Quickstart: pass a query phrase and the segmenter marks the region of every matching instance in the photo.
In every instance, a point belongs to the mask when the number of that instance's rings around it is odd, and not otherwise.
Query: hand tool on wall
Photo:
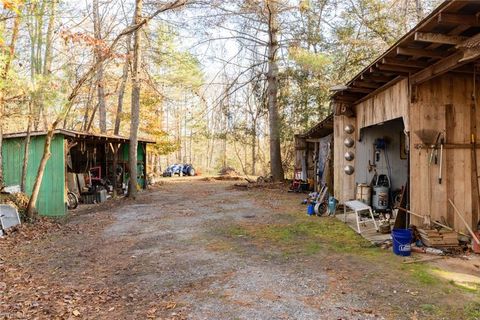
[[[438,180],[439,184],[442,184],[442,175],[443,157],[443,153],[445,140],[443,136],[440,140],[440,151],[439,168],[439,175]]]
[[[429,163],[432,164],[434,161],[436,165],[438,161],[438,145],[442,133],[440,132],[438,132],[438,133],[435,140],[433,145],[432,146],[432,151],[431,151]]]

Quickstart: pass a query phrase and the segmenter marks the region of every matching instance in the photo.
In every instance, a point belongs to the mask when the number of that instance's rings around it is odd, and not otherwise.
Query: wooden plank
[[[367,74],[362,74],[361,77],[362,80],[377,82],[386,83],[391,81],[392,80],[393,80],[392,76],[388,76],[373,74],[365,75]]]
[[[373,95],[366,100],[361,102],[356,105],[357,127],[357,131],[364,127],[365,127],[402,117],[408,117],[408,79],[403,79],[383,91]],[[408,119],[406,124],[408,124]]]
[[[363,93],[367,93],[367,94],[372,92],[374,90],[367,88],[363,88],[353,87],[349,89],[349,91],[354,92]]]
[[[448,35],[436,33],[430,33],[416,32],[414,37],[415,41],[418,41],[432,43],[444,44],[457,45],[461,43],[467,39],[467,37],[460,36]]]
[[[346,201],[354,199],[355,193],[355,175],[348,176],[344,172],[344,166],[352,163],[345,161],[344,155],[346,151],[351,151],[355,152],[355,146],[352,148],[345,147],[344,140],[347,136],[352,137],[356,142],[356,132],[349,135],[344,132],[344,127],[348,124],[355,125],[356,118],[347,117],[342,115],[343,116],[335,116],[334,121],[334,164],[335,162],[334,171],[334,195],[342,205]]]
[[[376,67],[380,70],[388,71],[392,71],[396,73],[404,74],[409,75],[407,74],[412,74],[416,72],[418,72],[419,68],[417,67],[406,67],[402,66],[388,65],[376,64]]]
[[[456,52],[450,56],[436,63],[429,67],[422,70],[416,74],[411,77],[411,84],[416,85],[431,79],[447,72],[455,68],[467,63],[468,62],[460,62],[461,59],[463,59],[463,52]]]
[[[455,190],[454,181],[454,177],[451,176],[455,169],[455,150],[446,150],[445,153],[446,153],[447,181],[447,194],[450,196],[454,194]],[[453,104],[448,104],[445,109],[446,129],[446,142],[454,141],[454,133],[456,126],[456,118],[454,106]],[[447,224],[454,227],[455,219],[455,215],[451,206],[447,206],[446,217]]]
[[[437,22],[440,24],[462,25],[476,27],[480,26],[480,24],[478,18],[474,15],[455,14],[447,13],[440,13],[438,16]]]
[[[393,58],[383,58],[381,63],[388,65],[401,66],[415,68],[424,68],[430,65],[429,64],[429,63],[421,61],[411,60],[401,60]]]
[[[419,57],[438,58],[442,58],[446,55],[442,52],[433,50],[419,49],[401,47],[397,47],[396,51],[397,55],[402,55]]]
[[[358,87],[369,88],[376,89],[380,86],[377,83],[364,81],[354,81],[353,86]]]

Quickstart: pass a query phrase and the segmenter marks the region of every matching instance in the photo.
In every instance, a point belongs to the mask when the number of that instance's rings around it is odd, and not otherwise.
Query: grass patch
[[[439,282],[438,281],[439,279],[432,274],[429,267],[425,265],[412,265],[408,266],[402,266],[401,269],[407,271],[408,271],[412,274],[413,278],[422,284],[427,285],[434,285]]]
[[[342,222],[335,218],[327,217],[319,219],[302,217],[291,223],[281,222],[274,224],[253,225],[245,224],[231,225],[216,232],[231,239],[241,238],[248,239],[263,247],[269,247],[276,250],[280,250],[284,256],[290,256],[296,254],[312,255],[324,250],[328,250],[340,253],[346,253],[367,256],[376,256],[383,253],[375,247],[368,241],[358,235]]]
[[[434,315],[439,313],[439,308],[436,306],[432,304],[421,304],[420,307],[421,311],[425,314],[430,315]]]
[[[372,244],[358,235],[340,221],[334,218],[322,218],[320,219],[310,220],[281,225],[271,225],[258,228],[251,231],[252,237],[264,242],[274,244],[282,248],[289,248],[293,246],[299,246],[305,248],[304,252],[311,254],[318,252],[323,248],[341,253],[350,253],[362,255],[370,255],[379,250],[373,250]]]
[[[465,314],[468,320],[476,320],[480,319],[480,304],[479,302],[475,302],[470,304],[465,307]]]

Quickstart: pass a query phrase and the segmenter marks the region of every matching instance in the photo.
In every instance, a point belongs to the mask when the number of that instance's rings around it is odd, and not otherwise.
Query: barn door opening
[[[356,150],[356,161],[355,180],[357,187],[357,199],[361,199],[371,205],[374,210],[378,212],[387,212],[392,210],[396,202],[400,200],[403,188],[407,187],[409,174],[408,147],[404,123],[402,118],[396,119],[361,129]]]

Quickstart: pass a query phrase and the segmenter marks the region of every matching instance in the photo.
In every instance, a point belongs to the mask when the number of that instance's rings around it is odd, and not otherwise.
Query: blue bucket
[[[411,254],[412,231],[411,229],[393,229],[392,233],[393,247],[393,251],[396,255],[403,256],[410,256]]]
[[[310,216],[314,215],[315,213],[314,207],[315,205],[316,204],[312,203],[308,205],[307,210],[307,214]]]

